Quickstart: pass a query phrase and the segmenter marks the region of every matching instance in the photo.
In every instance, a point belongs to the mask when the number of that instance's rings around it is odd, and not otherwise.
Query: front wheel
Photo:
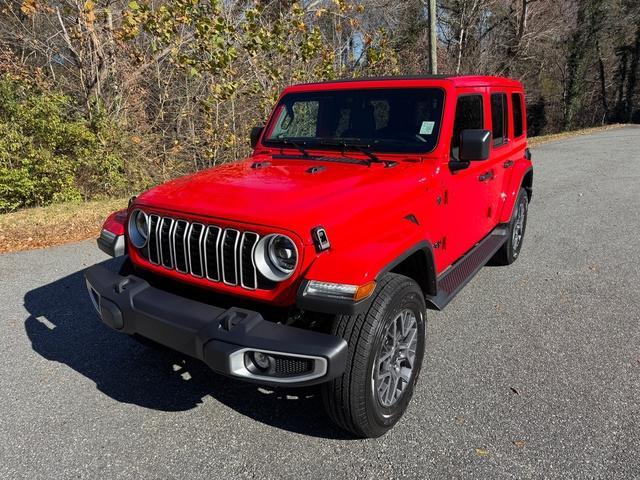
[[[384,276],[379,283],[368,311],[358,315],[341,315],[336,318],[332,333],[345,339],[349,345],[347,365],[344,374],[322,386],[322,396],[326,411],[333,421],[342,428],[362,437],[380,437],[396,424],[405,411],[412,396],[422,363],[424,351],[426,309],[423,294],[416,282],[405,276],[389,273]]]

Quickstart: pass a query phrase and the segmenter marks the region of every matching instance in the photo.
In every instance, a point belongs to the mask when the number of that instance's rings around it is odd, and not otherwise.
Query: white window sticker
[[[423,121],[421,125],[420,131],[420,135],[431,135],[433,131],[434,126],[434,122],[432,121]]]

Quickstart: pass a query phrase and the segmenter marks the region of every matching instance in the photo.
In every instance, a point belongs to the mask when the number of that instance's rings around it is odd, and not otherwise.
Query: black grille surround
[[[220,282],[232,286],[239,286],[248,290],[254,290],[260,288],[269,289],[273,288],[273,284],[261,275],[257,269],[254,260],[255,248],[261,236],[254,232],[227,228],[158,215],[150,213],[149,217],[150,231],[147,246],[137,251],[151,264],[161,266],[179,273],[199,278],[204,278],[212,282]]]

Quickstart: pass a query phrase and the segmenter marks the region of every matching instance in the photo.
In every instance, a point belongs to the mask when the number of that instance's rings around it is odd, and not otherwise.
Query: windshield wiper
[[[295,148],[301,152],[304,158],[310,158],[310,156],[307,150],[302,146],[296,142],[293,141],[285,138],[281,139],[277,140],[282,144],[291,146]],[[282,145],[281,147],[281,155],[282,153]]]
[[[391,161],[387,160],[382,160],[377,157],[370,149],[370,145],[365,145],[354,143],[347,142],[343,139],[332,139],[328,140],[320,140],[320,145],[331,146],[338,146],[343,148],[352,148],[366,155],[369,159],[368,163],[369,167],[372,163],[383,163],[387,167],[396,165],[396,162]]]
[[[385,163],[376,156],[373,152],[368,149],[368,146],[364,146],[355,144],[350,144],[346,145],[348,146],[355,149],[369,157],[370,161],[370,162],[381,163]]]

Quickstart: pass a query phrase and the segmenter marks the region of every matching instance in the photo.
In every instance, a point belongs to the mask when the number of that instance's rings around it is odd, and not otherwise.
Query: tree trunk
[[[602,104],[604,112],[603,122],[601,123],[606,123],[609,119],[609,109],[607,100],[606,85],[606,81],[604,63],[602,58],[599,43],[596,39],[596,46],[598,57],[599,76],[600,82],[600,92]]]
[[[637,77],[637,72],[640,61],[640,26],[638,26],[636,31],[635,42],[632,48],[631,59],[630,61],[625,100],[624,121],[627,122],[631,121],[633,113],[633,101],[636,87]]]

